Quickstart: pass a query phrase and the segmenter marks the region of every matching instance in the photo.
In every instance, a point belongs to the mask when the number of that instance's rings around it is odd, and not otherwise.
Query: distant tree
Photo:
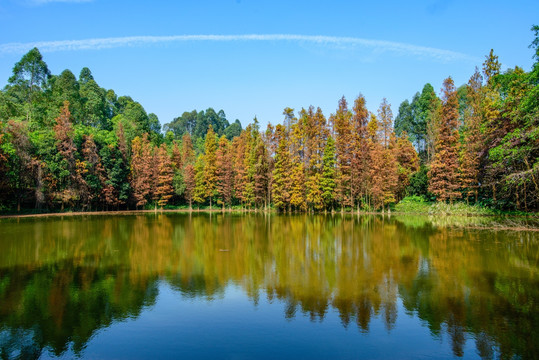
[[[84,84],[86,84],[91,81],[94,81],[94,78],[89,68],[87,67],[83,67],[80,72],[79,77],[79,83]]]
[[[414,134],[418,151],[424,157],[429,161],[432,155],[426,154],[424,153],[429,142],[433,144],[435,143],[435,139],[430,138],[429,133],[429,127],[432,122],[435,121],[436,112],[440,102],[433,87],[429,82],[423,88],[420,95],[412,106],[414,109]]]
[[[406,99],[400,104],[399,108],[398,113],[395,119],[395,125],[394,123],[395,132],[397,136],[401,136],[401,133],[405,131],[408,134],[414,134],[414,116],[413,109],[409,101]]]
[[[236,137],[240,136],[242,130],[242,126],[239,120],[237,118],[236,120],[227,127],[226,127],[224,131],[224,135],[230,140],[231,140]]]
[[[105,91],[93,80],[89,80],[87,83],[83,83],[80,88],[80,96],[82,104],[82,117],[81,121],[83,124],[103,129],[110,130],[110,125],[107,121],[107,111],[105,95]]]
[[[17,62],[13,68],[13,73],[8,81],[9,85],[15,89],[26,103],[25,110],[27,120],[31,120],[31,116],[33,112],[32,104],[35,99],[35,95],[46,89],[51,74],[38,49],[34,47],[34,48],[24,55],[19,62]]]
[[[58,108],[62,106],[64,101],[69,101],[71,113],[76,123],[81,117],[81,102],[79,84],[73,73],[69,70],[65,70],[58,76],[54,76],[50,77],[52,96],[53,111],[57,111]]]
[[[151,113],[149,114],[148,115],[148,125],[150,132],[156,133],[160,133],[161,131],[161,126],[158,118],[156,114],[152,113]]]

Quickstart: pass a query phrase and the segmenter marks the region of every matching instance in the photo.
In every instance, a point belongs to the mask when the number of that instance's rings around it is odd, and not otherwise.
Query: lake
[[[406,358],[539,358],[539,232],[488,228],[488,218],[449,220],[443,217],[407,216],[307,215],[189,213],[135,214],[0,219],[0,359],[72,358],[97,359],[192,358],[210,359],[285,358],[364,358],[369,359]]]

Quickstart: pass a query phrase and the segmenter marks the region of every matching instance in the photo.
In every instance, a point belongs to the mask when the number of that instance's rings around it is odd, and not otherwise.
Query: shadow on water
[[[147,214],[129,216],[14,219],[0,221],[0,354],[2,358],[39,358],[46,350],[59,357],[69,349],[80,356],[95,332],[117,322],[137,318],[147,309],[158,305],[159,283],[163,281],[184,298],[211,300],[226,295],[227,285],[236,284],[255,305],[262,296],[285,304],[283,317],[290,319],[303,315],[316,322],[323,321],[330,311],[336,311],[344,328],[355,327],[368,334],[373,319],[380,319],[388,331],[395,329],[399,300],[407,314],[412,315],[428,327],[433,338],[448,336],[454,356],[463,356],[466,337],[473,337],[477,353],[482,358],[539,358],[539,233],[527,231],[486,230],[484,220],[463,219],[461,224],[450,224],[447,219],[416,216],[327,216],[243,214]]]

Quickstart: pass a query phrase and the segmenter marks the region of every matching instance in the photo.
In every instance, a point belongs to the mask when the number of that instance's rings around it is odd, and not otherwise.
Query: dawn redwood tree
[[[336,164],[336,199],[343,209],[344,206],[350,206],[351,198],[351,171],[354,140],[353,142],[352,114],[348,109],[348,104],[344,96],[339,101],[337,110],[335,114],[331,116],[330,121],[332,124],[332,131],[335,138]]]
[[[396,201],[395,195],[398,184],[398,169],[396,155],[396,140],[392,125],[393,121],[391,108],[384,97],[378,111],[379,127],[378,138],[383,150],[383,162],[382,171],[383,180],[382,184],[384,196],[383,206]]]
[[[397,171],[398,177],[398,183],[396,189],[396,193],[397,201],[399,201],[406,195],[405,191],[410,183],[411,176],[419,170],[419,159],[418,154],[410,140],[408,139],[408,135],[406,131],[402,131],[401,135],[397,138],[395,151],[398,169]]]
[[[396,140],[395,136],[392,132],[390,135],[389,143],[387,148],[383,147],[383,179],[382,183],[384,195],[383,200],[383,206],[388,205],[396,202],[396,192],[398,185],[398,165],[396,155]]]
[[[180,196],[184,193],[185,189],[185,184],[183,171],[182,156],[180,148],[177,141],[172,141],[172,148],[171,161],[173,172],[173,179],[172,184],[175,195]]]
[[[288,140],[287,131],[285,125],[280,124],[276,126],[275,136],[278,145],[275,151],[275,164],[273,172],[272,196],[275,207],[280,211],[285,211],[290,207],[291,186],[292,188],[290,169],[291,171],[291,165]]]
[[[135,205],[144,207],[148,202],[148,198],[150,194],[150,189],[152,182],[153,173],[152,168],[153,159],[151,145],[147,138],[147,134],[144,134],[141,140],[138,136],[133,139],[132,144],[131,171],[131,186],[133,190],[133,196],[135,200]]]
[[[196,177],[194,164],[188,163],[184,168],[184,173],[183,171],[185,184],[184,197],[189,205],[189,209],[192,209],[192,205],[194,194]]]
[[[192,208],[192,204],[195,185],[195,153],[190,134],[186,132],[182,137],[181,163],[182,167],[175,178],[175,190],[177,195],[182,195],[189,205],[190,209]]]
[[[157,186],[155,190],[156,196],[158,200],[158,204],[162,209],[169,201],[173,195],[173,186],[172,186],[174,174],[174,170],[172,162],[170,158],[165,144],[163,143],[156,151],[158,160],[157,164],[158,172],[158,177]]]
[[[274,158],[278,143],[276,138],[275,131],[275,127],[270,123],[268,123],[267,128],[263,137],[263,140],[267,150],[268,171],[267,172],[268,176],[267,187],[266,191],[267,197],[266,204],[269,205],[272,203],[272,192],[273,176],[273,172],[275,164]]]
[[[86,182],[90,191],[89,198],[90,201],[97,198],[103,203],[107,203],[107,205],[115,205],[111,198],[113,193],[112,186],[107,181],[107,175],[105,169],[102,164],[93,135],[84,136],[84,141],[82,147],[82,153],[86,170]]]
[[[205,189],[204,198],[209,198],[210,208],[211,211],[213,198],[217,195],[217,175],[216,156],[217,146],[216,135],[214,131],[212,126],[210,125],[207,133],[204,147],[205,151],[204,158],[204,168],[203,172],[204,180],[204,191]]]
[[[290,204],[295,210],[305,211],[307,208],[305,193],[305,174],[303,157],[304,151],[304,130],[302,124],[299,122],[291,126],[291,180],[292,184],[291,189]]]
[[[352,128],[353,130],[351,156],[351,181],[350,185],[351,201],[350,205],[352,209],[357,202],[358,210],[361,203],[361,198],[365,196],[368,190],[368,178],[369,154],[370,148],[367,141],[368,135],[367,125],[369,121],[369,112],[366,107],[366,99],[360,94],[354,102],[352,118]]]
[[[383,208],[385,191],[384,186],[384,149],[378,136],[379,128],[378,121],[375,115],[371,113],[371,118],[368,125],[369,166],[369,194],[374,208]]]
[[[477,68],[475,72],[468,82],[466,95],[467,99],[467,105],[464,110],[463,121],[463,138],[460,155],[460,173],[462,186],[468,203],[470,196],[474,196],[476,202],[478,199],[478,194],[481,156],[483,145],[483,138],[481,132],[481,125],[483,118],[483,100],[482,77]]]
[[[451,203],[460,197],[459,160],[458,152],[459,148],[458,117],[458,101],[456,88],[451,76],[443,82],[443,88],[441,113],[439,133],[435,148],[435,154],[429,172],[429,191],[436,195],[438,201],[444,201],[448,200]]]
[[[203,155],[199,155],[196,160],[194,168],[195,179],[194,183],[193,196],[193,201],[199,204],[204,203],[206,196],[206,184],[204,170],[205,170],[204,157]]]
[[[379,136],[381,143],[384,148],[388,148],[389,146],[391,135],[393,132],[392,124],[393,118],[391,106],[384,97],[382,101],[378,110],[378,117],[379,129],[380,133]]]
[[[264,205],[267,209],[268,192],[270,180],[270,166],[266,146],[261,136],[258,136],[254,147],[254,151],[256,162],[254,163],[253,186],[255,205],[260,206]]]
[[[233,161],[231,144],[224,134],[219,140],[218,147],[216,152],[217,186],[217,192],[219,196],[218,203],[220,203],[224,209],[226,205],[231,205],[232,201],[234,184]]]
[[[125,163],[127,163],[130,159],[130,154],[129,149],[125,135],[124,128],[122,122],[119,122],[118,127],[116,133],[118,148],[120,152]]]
[[[324,207],[324,200],[322,195],[323,191],[321,187],[323,164],[323,155],[327,134],[326,120],[320,107],[314,113],[314,109],[311,105],[306,114],[305,119],[306,151],[308,158],[306,180],[306,186],[307,190],[306,199],[308,205],[317,210],[322,210]]]
[[[196,159],[195,157],[195,153],[191,137],[188,133],[185,133],[182,137],[182,155],[181,162],[183,165],[188,164],[194,164]]]
[[[244,181],[245,183],[245,187],[244,192],[245,202],[251,206],[256,205],[255,186],[255,182],[256,166],[258,161],[257,146],[260,137],[258,120],[255,116],[253,123],[248,125],[245,130],[246,138],[246,145],[244,157],[245,177]]]
[[[59,167],[58,182],[59,190],[56,194],[56,198],[61,201],[63,210],[65,203],[72,203],[77,197],[76,189],[78,181],[80,183],[80,172],[77,172],[77,165],[75,155],[77,150],[74,143],[73,138],[74,132],[69,109],[69,102],[65,101],[60,114],[56,119],[56,124],[54,127],[54,131],[58,156]]]
[[[234,173],[234,190],[235,196],[240,202],[242,206],[246,203],[247,198],[245,194],[246,194],[246,187],[247,173],[245,164],[246,164],[245,158],[247,143],[247,131],[242,131],[239,137],[234,138],[232,144],[233,151]]]

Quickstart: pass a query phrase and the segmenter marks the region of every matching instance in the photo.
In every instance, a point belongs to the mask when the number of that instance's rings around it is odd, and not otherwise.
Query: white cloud
[[[322,46],[330,45],[343,46],[358,46],[370,49],[374,52],[388,52],[399,55],[432,58],[444,62],[463,61],[478,62],[477,58],[458,52],[436,48],[428,47],[396,42],[349,37],[322,36],[316,35],[278,34],[248,34],[244,35],[183,35],[161,36],[140,36],[120,37],[73,40],[49,41],[25,43],[12,43],[0,44],[0,53],[23,53],[36,46],[43,52],[94,50],[124,47],[133,47],[148,44],[203,41],[212,42],[267,41],[280,41],[316,44]],[[74,0],[36,0],[41,2],[52,1],[76,1]]]

